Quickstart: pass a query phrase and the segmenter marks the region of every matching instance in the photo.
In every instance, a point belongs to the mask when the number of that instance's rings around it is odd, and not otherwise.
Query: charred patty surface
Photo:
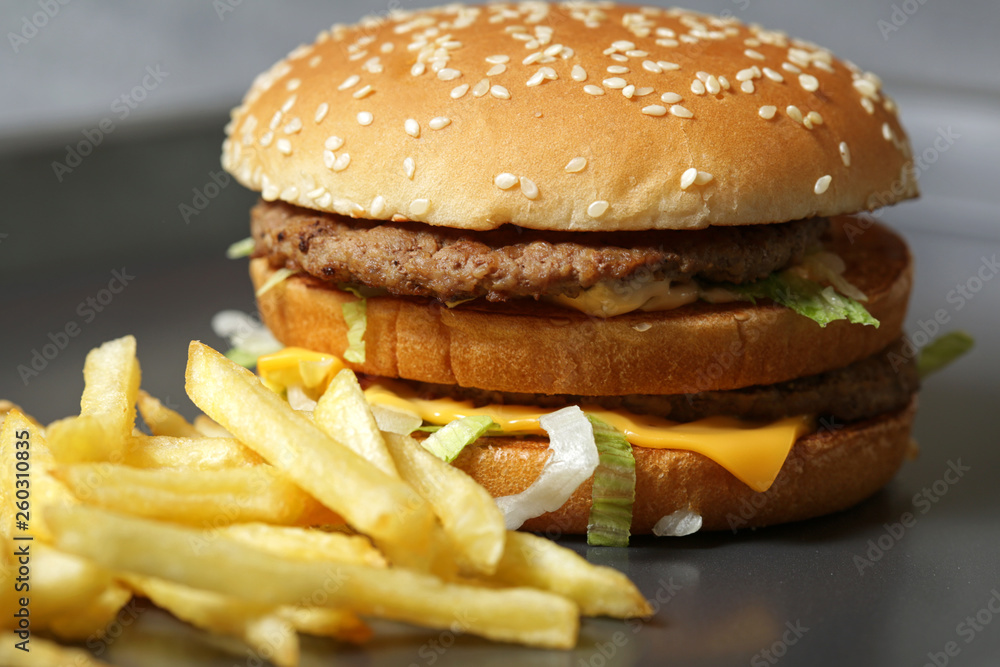
[[[711,228],[693,231],[594,232],[541,232],[508,225],[492,231],[476,232],[429,226],[421,223],[362,220],[310,210],[279,202],[260,202],[252,211],[252,233],[256,243],[255,256],[268,257],[272,266],[286,266],[331,283],[346,283],[384,289],[395,296],[430,296],[445,302],[480,297],[499,302],[512,298],[563,295],[573,296],[603,280],[655,279],[684,280],[696,277],[710,281],[742,283],[760,279],[799,260],[808,248],[818,244],[829,223],[826,219],[811,219],[779,224]]]
[[[835,428],[837,424],[865,419],[905,407],[919,387],[916,364],[903,353],[901,340],[877,354],[836,370],[776,384],[754,386],[733,390],[674,395],[579,396],[506,393],[427,383],[405,382],[424,396],[431,398],[449,397],[460,400],[471,400],[477,405],[503,404],[520,405],[537,405],[548,408],[558,408],[566,405],[597,406],[607,409],[622,409],[639,414],[653,415],[684,422],[712,416],[731,416],[754,420],[771,420],[794,415],[809,414],[832,418],[829,426]]]

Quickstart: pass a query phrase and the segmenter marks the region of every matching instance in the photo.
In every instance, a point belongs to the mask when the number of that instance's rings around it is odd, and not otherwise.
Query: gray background
[[[906,330],[912,336],[939,309],[978,339],[975,352],[925,384],[915,434],[923,455],[906,465],[887,489],[852,511],[788,527],[669,540],[642,539],[630,550],[589,550],[579,541],[565,540],[591,559],[627,570],[649,598],[663,597],[656,619],[639,626],[588,620],[577,651],[567,654],[503,648],[463,637],[434,664],[626,665],[641,664],[924,665],[951,640],[961,649],[950,666],[1000,664],[1000,616],[967,639],[959,625],[981,611],[1000,584],[997,476],[1000,451],[996,425],[1000,392],[1000,281],[992,281],[960,306],[948,297],[1000,249],[1000,39],[1000,8],[995,0],[842,2],[741,0],[699,3],[695,9],[734,14],[817,42],[881,75],[897,100],[917,154],[929,149],[941,130],[957,137],[920,175],[923,198],[888,210],[882,219],[904,233],[916,258],[917,277]],[[84,355],[91,346],[128,332],[137,334],[146,388],[190,415],[194,410],[182,393],[186,342],[195,337],[220,347],[207,323],[220,308],[253,309],[244,263],[221,259],[225,246],[247,234],[247,209],[256,197],[235,185],[226,185],[199,215],[185,222],[178,209],[213,180],[228,108],[236,103],[255,74],[324,27],[386,10],[386,2],[242,2],[220,19],[211,2],[132,3],[71,0],[15,54],[7,35],[40,10],[37,0],[0,3],[0,187],[4,208],[0,220],[0,397],[12,398],[45,422],[70,414],[77,408]],[[216,643],[151,610],[121,639],[108,645],[104,658],[121,665],[246,664],[225,655]],[[363,650],[308,641],[304,664],[430,665],[426,645],[437,634],[399,630]],[[108,116],[116,128],[62,183],[56,180],[50,164]],[[118,119],[110,105],[158,64],[168,75],[126,119]],[[22,379],[17,370],[72,322],[81,329],[37,375]],[[971,469],[924,512],[913,499],[959,461]],[[79,305],[100,294],[116,269],[135,278],[87,321]],[[918,520],[860,573],[854,557],[867,555],[907,511]],[[777,662],[761,653],[780,641],[788,623],[809,629]],[[893,19],[894,5],[916,11],[884,38],[877,21]],[[614,644],[617,630],[628,640]]]

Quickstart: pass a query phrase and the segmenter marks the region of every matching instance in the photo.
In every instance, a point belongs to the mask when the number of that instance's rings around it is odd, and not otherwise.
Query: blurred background
[[[223,175],[219,162],[222,128],[255,75],[332,23],[426,5],[426,0],[321,1],[193,0],[130,2],[123,0],[5,0],[0,7],[0,189],[3,205],[0,221],[0,397],[14,400],[45,423],[77,411],[86,351],[105,340],[129,333],[137,335],[146,388],[189,416],[195,411],[182,392],[187,342],[194,337],[224,349],[209,327],[212,314],[224,308],[254,310],[245,261],[225,260],[226,246],[248,235],[248,210],[257,197]],[[943,330],[965,328],[978,339],[973,353],[926,384],[916,433],[925,453],[906,467],[877,505],[868,505],[862,526],[847,531],[857,553],[909,504],[910,495],[940,476],[948,461],[959,457],[974,470],[919,526],[874,581],[826,579],[824,595],[883,595],[900,597],[899,605],[880,607],[878,628],[829,624],[798,651],[819,665],[847,634],[872,650],[888,637],[880,664],[916,663],[954,637],[954,624],[985,603],[990,584],[998,586],[995,471],[1000,468],[996,416],[1000,382],[1000,279],[994,281],[1000,236],[1000,6],[996,0],[703,0],[689,4],[695,10],[731,15],[816,42],[882,76],[888,93],[896,98],[916,154],[923,198],[886,210],[880,219],[902,231],[915,253],[917,276],[906,332],[933,339]],[[784,581],[772,578],[771,561],[745,551],[714,551],[719,567],[706,565],[709,553],[686,548],[685,560],[703,579],[735,577],[746,562],[764,599]],[[1000,648],[1000,620],[954,664],[977,664]],[[795,587],[819,595],[810,585],[840,553],[828,551]],[[716,613],[706,600],[733,603],[718,587],[692,602],[702,619]],[[792,594],[772,612],[781,621],[798,604]],[[962,561],[963,542],[980,557]],[[947,325],[935,328],[933,318],[943,310]],[[783,542],[773,560],[780,561],[788,547]]]

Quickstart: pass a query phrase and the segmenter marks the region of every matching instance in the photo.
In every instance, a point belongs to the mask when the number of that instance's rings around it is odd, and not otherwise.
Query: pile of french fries
[[[488,493],[461,471],[436,458],[411,437],[381,433],[354,375],[345,369],[333,379],[312,413],[297,411],[249,372],[200,342],[191,342],[186,377],[187,394],[205,414],[192,423],[141,390],[135,339],[126,337],[103,344],[87,356],[80,414],[43,427],[9,404],[0,427],[0,537],[3,541],[0,598],[6,632],[0,636],[0,664],[103,664],[88,654],[35,636],[35,632],[66,641],[98,642],[133,596],[144,598],[193,626],[240,640],[248,649],[282,667],[299,664],[299,633],[363,643],[373,635],[364,617],[382,618],[539,647],[569,649],[576,644],[580,616],[648,617],[651,607],[626,576],[614,569],[590,565],[578,555],[544,538],[505,530],[502,516]],[[17,622],[6,610],[16,606],[14,545],[31,544],[31,654],[15,649]],[[30,521],[15,524],[17,441],[30,441]],[[136,406],[152,435],[136,430]]]

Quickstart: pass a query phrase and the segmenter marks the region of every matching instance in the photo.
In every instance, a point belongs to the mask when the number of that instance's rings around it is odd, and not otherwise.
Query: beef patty
[[[652,415],[683,422],[714,416],[731,416],[754,420],[769,420],[803,414],[832,418],[834,424],[862,420],[905,407],[920,386],[915,362],[905,357],[900,340],[881,352],[842,368],[815,375],[770,385],[761,385],[726,391],[710,391],[692,394],[603,396],[547,395],[498,392],[447,385],[402,381],[426,398],[446,397],[471,401],[478,406],[503,404],[518,405],[536,405],[547,408],[558,408],[568,405],[597,406],[607,409],[623,409],[637,414]],[[898,359],[908,359],[901,366]]]
[[[364,220],[310,210],[279,202],[259,202],[252,211],[252,235],[256,242],[255,257],[268,257],[272,267],[284,266],[334,284],[344,283],[384,289],[392,295],[433,297],[445,302],[481,297],[491,301],[558,295],[576,296],[583,290],[605,280],[649,279],[684,280],[696,277],[709,281],[741,283],[757,280],[798,261],[808,248],[819,245],[829,220],[818,218],[777,224],[712,228],[688,231],[662,230],[623,232],[544,232],[507,225],[496,230],[479,232],[431,226],[420,223]]]

